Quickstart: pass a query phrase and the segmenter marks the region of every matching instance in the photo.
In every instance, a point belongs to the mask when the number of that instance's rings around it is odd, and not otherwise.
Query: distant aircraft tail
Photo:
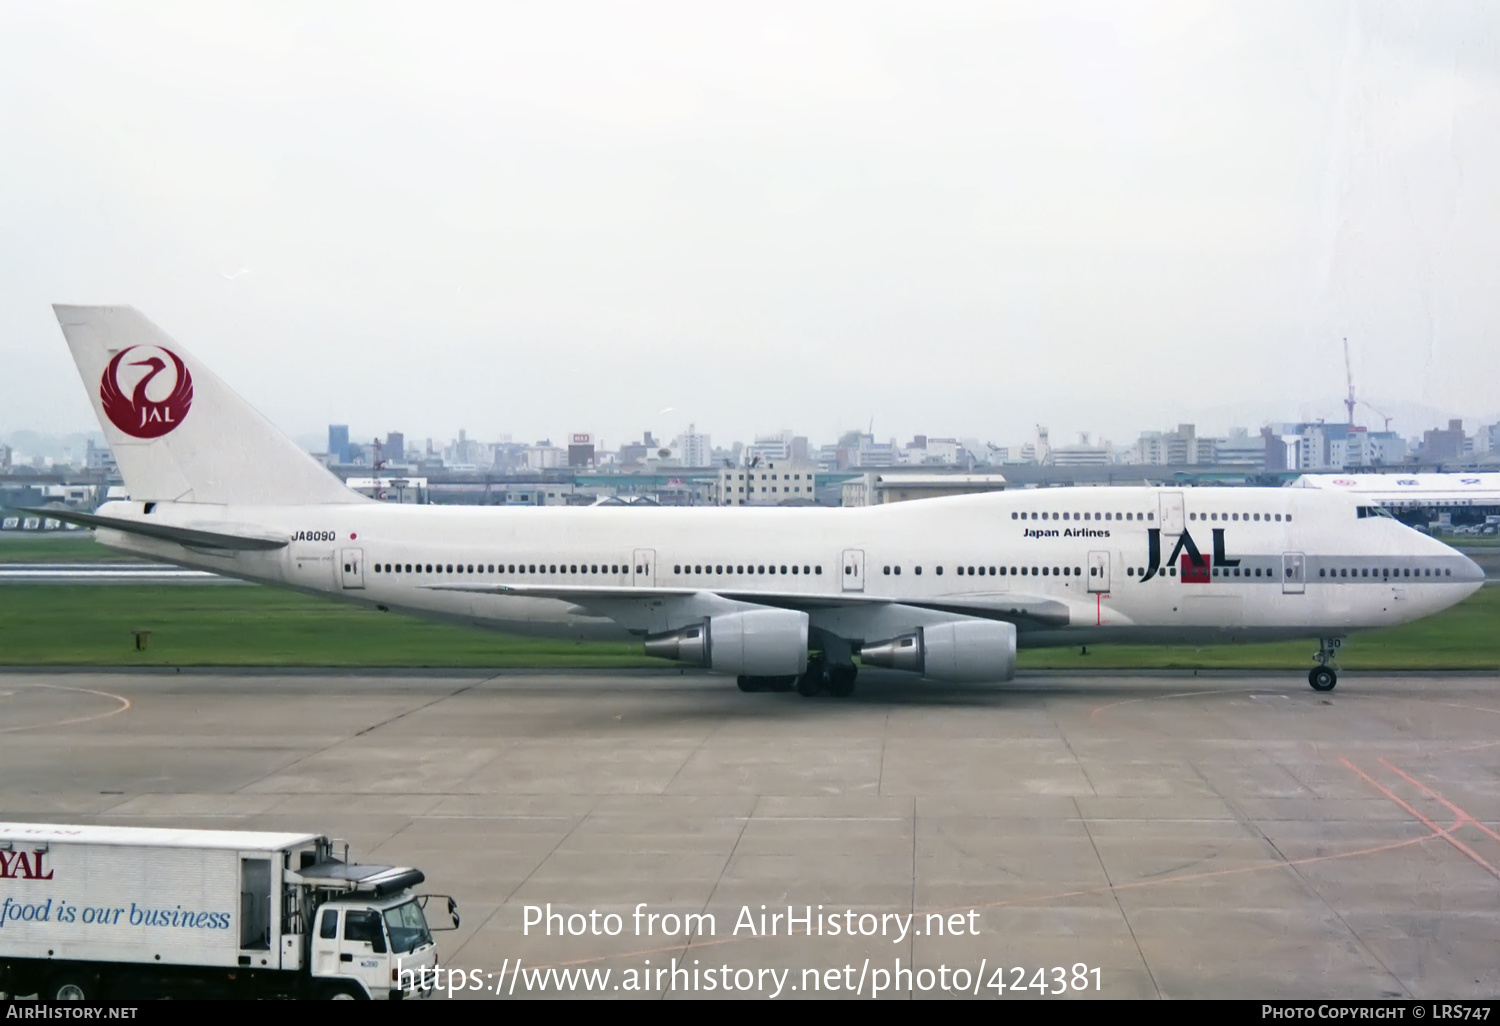
[[[126,306],[54,306],[55,312],[132,500],[259,505],[292,505],[362,502],[365,498],[349,489],[136,309]]]

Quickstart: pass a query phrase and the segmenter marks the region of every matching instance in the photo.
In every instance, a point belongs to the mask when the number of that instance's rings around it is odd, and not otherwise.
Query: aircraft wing
[[[738,603],[804,611],[884,605],[900,605],[1031,626],[1066,626],[1070,621],[1069,605],[1049,598],[1011,593],[996,593],[986,596],[967,596],[962,600],[891,598],[854,593],[814,596],[794,593],[688,588],[595,586],[585,585],[572,586],[486,583],[448,583],[423,586],[430,590],[558,599],[568,601],[586,609],[598,608],[599,615],[612,616],[608,609],[630,601],[689,599],[695,596],[712,596]]]
[[[125,533],[177,543],[191,548],[235,551],[272,550],[285,547],[290,543],[286,538],[256,533],[246,528],[243,533],[228,533],[221,529],[224,525],[214,523],[214,529],[181,526],[58,509],[16,507],[24,512],[82,526],[115,530]]]

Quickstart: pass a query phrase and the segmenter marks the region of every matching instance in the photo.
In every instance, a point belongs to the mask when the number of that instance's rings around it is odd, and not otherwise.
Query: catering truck
[[[0,992],[10,997],[37,994],[48,1000],[167,996],[397,998],[429,993],[438,955],[424,911],[431,898],[443,899],[454,929],[459,918],[452,897],[411,893],[425,878],[414,868],[352,864],[327,836],[318,834],[0,823]]]

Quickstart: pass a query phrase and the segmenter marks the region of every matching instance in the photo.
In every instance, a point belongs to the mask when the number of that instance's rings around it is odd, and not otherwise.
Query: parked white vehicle
[[[9,996],[35,994],[49,1000],[184,996],[399,998],[429,993],[438,953],[423,910],[432,895],[413,894],[425,876],[413,868],[355,864],[337,856],[329,837],[313,834],[0,823],[0,991]],[[459,919],[452,898],[442,898],[455,928]]]

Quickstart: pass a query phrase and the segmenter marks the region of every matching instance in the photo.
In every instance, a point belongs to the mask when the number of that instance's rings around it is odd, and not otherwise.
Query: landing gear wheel
[[[1324,665],[1311,670],[1308,677],[1309,683],[1314,690],[1321,692],[1327,692],[1333,690],[1337,682],[1337,676],[1334,670]]]
[[[45,998],[56,1001],[85,1001],[98,998],[98,993],[91,981],[84,977],[70,974],[54,978],[46,989]]]
[[[809,671],[796,678],[796,690],[804,697],[813,697],[824,693],[826,686],[825,678],[822,669]]]
[[[760,692],[765,690],[764,682],[763,678],[740,675],[737,679],[738,688],[743,692],[750,693]]]
[[[828,694],[837,697],[849,697],[853,692],[858,669],[853,666],[836,666],[830,668],[828,672]]]

